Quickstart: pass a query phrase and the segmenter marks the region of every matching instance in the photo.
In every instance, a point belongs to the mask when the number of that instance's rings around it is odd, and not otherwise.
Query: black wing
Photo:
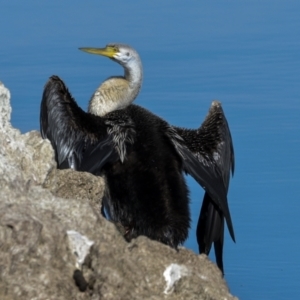
[[[205,193],[197,227],[197,239],[200,253],[209,254],[213,242],[214,244],[217,264],[223,273],[223,259],[224,223],[224,217],[225,217],[231,237],[235,241],[234,232],[227,200],[227,195],[230,177],[230,172],[234,173],[234,150],[231,136],[227,121],[220,103],[216,101],[214,101],[205,120],[199,129],[195,130],[190,130],[179,128],[174,128],[184,141],[184,145],[189,149],[185,152],[185,156],[189,158],[184,160],[186,171],[196,179],[201,184],[198,178],[200,167],[196,165],[199,164],[206,169],[209,176],[209,187],[205,189]],[[218,191],[219,197],[212,192],[214,189]]]
[[[118,155],[112,137],[108,134],[106,122],[101,118],[85,112],[80,108],[72,97],[62,80],[56,76],[51,76],[45,86],[41,103],[40,122],[40,129],[43,138],[49,139],[55,151],[56,160],[60,169],[71,168],[81,171],[95,172],[95,165],[99,169],[108,161],[118,159]]]

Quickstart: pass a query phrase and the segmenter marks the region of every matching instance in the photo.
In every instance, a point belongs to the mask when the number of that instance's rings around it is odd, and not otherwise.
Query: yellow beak
[[[105,56],[111,58],[115,57],[114,56],[118,51],[118,49],[114,47],[110,46],[106,46],[105,48],[79,48],[79,50],[89,53],[94,54]]]

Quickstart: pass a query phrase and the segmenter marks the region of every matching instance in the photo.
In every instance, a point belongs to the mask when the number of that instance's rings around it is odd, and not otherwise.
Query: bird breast
[[[134,91],[130,86],[128,81],[123,78],[110,78],[101,84],[95,92],[90,100],[89,105],[88,111],[93,114],[99,116],[103,116],[110,112],[124,108],[132,102],[136,96]]]

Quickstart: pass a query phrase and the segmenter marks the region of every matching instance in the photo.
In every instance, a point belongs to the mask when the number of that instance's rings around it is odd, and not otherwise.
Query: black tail
[[[211,249],[212,243],[214,243],[216,262],[223,275],[224,275],[223,260],[223,253],[224,231],[224,216],[220,209],[215,204],[207,193],[205,193],[199,217],[197,227],[197,240],[199,247],[199,252],[208,255]]]

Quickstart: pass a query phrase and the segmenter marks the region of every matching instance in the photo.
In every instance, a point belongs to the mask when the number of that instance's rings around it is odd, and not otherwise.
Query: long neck
[[[136,65],[128,66],[124,67],[125,71],[124,76],[116,77],[111,77],[104,81],[97,89],[93,95],[89,103],[88,111],[93,114],[100,116],[103,116],[110,112],[124,108],[133,102],[137,96],[140,90],[143,76],[142,72],[142,68],[140,64],[134,64]]]

